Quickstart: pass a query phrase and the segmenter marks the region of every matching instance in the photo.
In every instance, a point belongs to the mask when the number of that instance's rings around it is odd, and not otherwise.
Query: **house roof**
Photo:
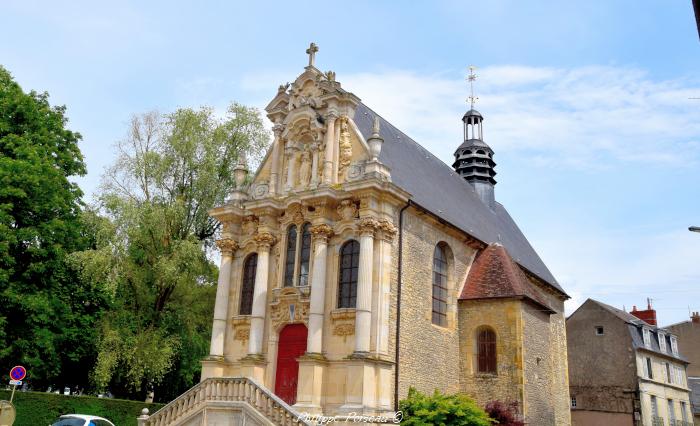
[[[635,316],[625,311],[599,301],[592,299],[587,300],[599,306],[617,317],[627,323],[635,325],[644,325],[648,327],[654,327],[649,324]]]
[[[666,357],[674,358],[682,362],[688,363],[686,358],[680,354],[675,356],[670,350],[671,346],[669,332],[662,328],[650,324],[625,311],[606,304],[593,299],[588,299],[583,305],[590,303],[596,305],[609,312],[621,320],[627,323],[633,347],[636,349],[640,349],[657,353]],[[643,328],[648,328],[651,332],[650,346],[644,345]],[[666,344],[666,351],[661,350],[659,342],[659,331],[661,331]],[[577,313],[575,312],[570,317]]]
[[[554,309],[547,303],[546,299],[539,289],[529,280],[521,269],[512,259],[502,245],[496,243],[490,245],[479,254],[471,267],[459,300],[466,300],[500,298],[525,298],[553,313]]]
[[[550,285],[561,293],[566,294],[505,209],[501,204],[495,202],[493,210],[483,203],[471,185],[462,178],[449,166],[361,102],[356,109],[354,120],[365,140],[371,136],[375,116],[380,120],[380,136],[385,140],[380,155],[380,161],[390,168],[393,183],[411,194],[411,199],[414,203],[470,235],[488,244],[497,243],[502,244],[513,259],[521,266]]]
[[[687,377],[688,386],[691,391],[690,397],[691,401],[692,409],[694,416],[700,414],[700,377]]]

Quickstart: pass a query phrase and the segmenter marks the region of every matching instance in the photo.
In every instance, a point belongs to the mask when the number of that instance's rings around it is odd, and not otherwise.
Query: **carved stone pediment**
[[[302,323],[308,326],[309,308],[309,287],[285,287],[273,290],[273,300],[270,305],[270,316],[273,329],[279,331],[284,325],[296,323]]]

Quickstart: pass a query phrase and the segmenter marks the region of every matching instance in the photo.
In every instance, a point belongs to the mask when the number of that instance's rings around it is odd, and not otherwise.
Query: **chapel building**
[[[455,142],[455,163],[447,165],[343,88],[333,72],[321,72],[315,65],[316,45],[309,47],[309,64],[293,83],[282,85],[266,108],[274,133],[274,142],[252,179],[247,179],[244,165],[237,166],[237,184],[228,203],[209,212],[222,223],[221,260],[210,354],[202,363],[202,383],[210,389],[170,409],[184,413],[208,395],[223,395],[218,402],[243,391],[237,378],[248,378],[259,394],[285,402],[294,412],[330,415],[393,413],[411,386],[431,394],[436,388],[445,393],[466,392],[482,406],[491,401],[515,402],[529,425],[570,425],[565,318],[563,304],[568,297],[501,204],[496,201],[494,152],[483,139],[483,116],[472,107],[462,118],[463,140]]]

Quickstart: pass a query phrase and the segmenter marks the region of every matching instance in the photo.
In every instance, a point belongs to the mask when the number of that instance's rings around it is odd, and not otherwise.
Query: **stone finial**
[[[236,165],[233,170],[233,173],[236,186],[236,189],[240,190],[245,182],[245,180],[248,174],[248,170],[246,165],[245,154],[242,151],[239,155],[238,161]]]
[[[377,161],[382,149],[382,145],[384,141],[380,134],[380,122],[379,117],[375,117],[373,125],[373,132],[367,142],[369,146],[372,161]]]

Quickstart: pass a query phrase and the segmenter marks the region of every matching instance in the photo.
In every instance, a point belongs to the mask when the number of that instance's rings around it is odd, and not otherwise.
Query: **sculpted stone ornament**
[[[303,210],[301,204],[295,203],[290,206],[287,210],[287,214],[293,224],[294,223],[301,225],[305,220]]]
[[[248,328],[237,328],[234,335],[234,340],[246,341],[249,340],[250,334],[250,329]]]
[[[359,179],[363,174],[364,173],[363,166],[361,163],[353,163],[348,167],[346,176],[346,180],[349,181],[353,181]]]
[[[376,218],[370,217],[364,217],[359,220],[359,227],[361,235],[373,235],[379,227],[379,223]]]
[[[341,218],[341,220],[348,221],[356,218],[358,209],[355,203],[351,200],[343,200],[338,206],[336,210],[338,214]]]
[[[318,224],[320,225],[312,226],[310,230],[313,239],[327,241],[329,237],[333,234],[333,229],[327,224]]]
[[[389,242],[393,240],[396,235],[398,231],[396,227],[390,221],[386,220],[381,220],[379,223],[379,229],[381,232],[383,239]]]
[[[225,255],[232,255],[239,247],[237,242],[229,238],[223,238],[216,241],[216,244],[220,251]]]
[[[248,236],[253,234],[257,232],[258,224],[258,218],[254,216],[250,215],[244,217],[242,223],[242,228],[243,234]]]
[[[339,324],[334,327],[333,331],[333,335],[334,335],[346,338],[347,337],[355,334],[355,325],[351,323],[342,323],[344,324]]]
[[[352,145],[350,137],[349,125],[347,117],[342,117],[340,120],[339,155],[339,177],[344,177],[346,169],[350,165],[352,156]]]
[[[276,240],[272,234],[266,232],[262,232],[257,234],[254,238],[259,250],[269,250]]]
[[[311,179],[311,156],[309,150],[304,150],[301,155],[301,163],[299,171],[299,181],[300,187],[304,189],[308,187],[310,183]]]

